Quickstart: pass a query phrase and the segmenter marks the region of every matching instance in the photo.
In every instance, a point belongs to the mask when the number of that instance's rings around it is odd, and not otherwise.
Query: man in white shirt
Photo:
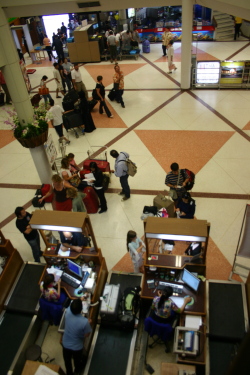
[[[113,34],[113,31],[110,31],[109,35],[107,39],[107,43],[110,51],[110,59],[111,63],[112,63],[114,59],[114,62],[118,61],[116,60],[117,54],[117,43],[116,38]]]
[[[73,85],[75,90],[78,92],[83,91],[85,94],[86,99],[88,100],[88,93],[86,88],[83,82],[82,81],[81,73],[80,73],[78,64],[76,62],[74,65],[74,71],[73,69],[71,73]]]
[[[64,97],[65,93],[64,93],[62,84],[61,77],[59,70],[59,65],[57,62],[53,64],[54,68],[53,72],[54,78],[56,82],[57,86],[56,93],[56,98],[61,98],[61,96],[58,96],[59,91],[61,92]]]
[[[55,129],[59,137],[59,142],[62,142],[63,138],[66,142],[66,144],[69,144],[70,142],[63,134],[63,120],[62,116],[64,112],[61,106],[57,105],[54,105],[54,100],[52,99],[50,99],[50,109],[49,109],[47,118],[48,122],[50,121]]]

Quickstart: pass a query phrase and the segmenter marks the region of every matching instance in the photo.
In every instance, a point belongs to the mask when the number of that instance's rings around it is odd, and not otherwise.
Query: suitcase
[[[164,195],[160,193],[154,198],[153,203],[154,207],[155,205],[158,209],[165,208],[166,208],[167,212],[169,216],[169,217],[174,218],[175,216],[174,206],[174,202],[168,197],[164,196]]]
[[[63,103],[70,102],[71,102],[75,103],[79,98],[78,92],[72,89],[73,90],[71,90],[65,95],[63,99]]]
[[[0,106],[3,106],[4,104],[4,93],[0,92]]]
[[[87,170],[90,170],[89,165],[92,162],[96,162],[97,166],[99,167],[102,172],[109,172],[110,174],[110,163],[106,161],[102,160],[92,159],[86,159],[83,164],[83,168]]]
[[[119,306],[120,298],[120,285],[114,285],[106,284],[104,290],[103,295],[103,299],[101,303],[100,311],[101,321],[102,323],[109,322],[116,322],[118,317]]]
[[[66,130],[67,130],[81,126],[85,125],[84,124],[82,116],[80,113],[76,112],[73,110],[66,112],[63,115],[63,124]]]
[[[50,184],[43,184],[41,188],[42,197],[43,196],[47,195],[46,194],[50,189]],[[51,203],[53,200],[53,195],[55,194],[52,194],[44,200],[44,202],[49,203]]]
[[[92,111],[93,109],[96,105],[98,101],[94,99],[88,101],[89,111]]]
[[[116,93],[114,89],[115,88],[111,89],[108,95],[108,97],[111,101],[115,101],[114,100],[116,96]]]
[[[40,94],[36,94],[30,99],[31,101],[32,106],[36,107],[38,106],[41,99],[41,98]]]
[[[62,105],[65,112],[69,111],[74,110],[75,106],[74,108],[74,103],[73,101],[70,101],[66,102],[62,102]]]
[[[86,195],[86,196],[83,200],[87,210],[87,213],[97,213],[97,212],[99,208],[99,200],[97,195],[93,187],[87,186],[83,191]]]
[[[143,49],[142,47],[143,53],[149,53],[150,51],[150,43],[147,39],[142,43]]]

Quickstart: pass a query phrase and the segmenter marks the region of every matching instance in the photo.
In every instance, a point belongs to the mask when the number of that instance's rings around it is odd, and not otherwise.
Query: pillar
[[[11,98],[21,124],[25,124],[32,121],[34,113],[20,67],[18,54],[6,16],[2,8],[0,6],[0,49],[1,53],[0,62],[0,66],[5,78]],[[30,149],[31,155],[42,183],[50,183],[52,172],[43,146],[40,146],[34,149]]]
[[[193,0],[183,0],[182,3],[182,31],[181,54],[181,89],[190,89],[191,71],[191,67],[192,45],[192,39],[193,17]]]

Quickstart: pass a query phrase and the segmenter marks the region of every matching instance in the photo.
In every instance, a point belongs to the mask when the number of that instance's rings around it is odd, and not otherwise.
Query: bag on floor
[[[154,216],[157,215],[158,209],[156,206],[144,206],[143,213],[145,214],[146,212],[146,214],[150,213],[154,215]]]
[[[174,218],[175,217],[174,202],[168,197],[160,193],[154,198],[153,203],[153,205],[157,207],[158,209],[165,208],[166,208],[167,212],[169,216],[170,217]]]
[[[125,330],[132,330],[134,329],[135,321],[138,311],[139,313],[140,303],[140,293],[141,289],[139,285],[138,287],[130,287],[126,288],[121,299],[119,307],[119,313],[118,318],[121,324],[121,328]]]
[[[44,207],[45,202],[43,200],[40,204],[39,200],[42,198],[42,195],[36,195],[32,200],[32,204],[35,208],[39,208]]]
[[[191,171],[187,169],[181,169],[180,171],[184,181],[186,179],[185,174],[185,173],[189,176],[189,180],[186,185],[185,188],[187,191],[192,189],[195,183],[195,174]]]
[[[115,97],[116,97],[116,93],[114,89],[115,88],[112,88],[109,93],[108,96],[108,97],[110,101],[114,101]]]

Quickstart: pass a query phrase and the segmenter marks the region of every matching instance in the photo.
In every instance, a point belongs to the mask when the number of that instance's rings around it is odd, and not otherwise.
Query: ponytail
[[[127,236],[127,251],[129,251],[129,246],[128,246],[131,241],[136,237],[136,232],[131,230],[132,231],[128,231]]]
[[[54,275],[52,274],[48,274],[45,276],[44,285],[43,283],[44,290],[47,290],[49,285],[53,282],[54,282],[55,278],[54,280]]]

